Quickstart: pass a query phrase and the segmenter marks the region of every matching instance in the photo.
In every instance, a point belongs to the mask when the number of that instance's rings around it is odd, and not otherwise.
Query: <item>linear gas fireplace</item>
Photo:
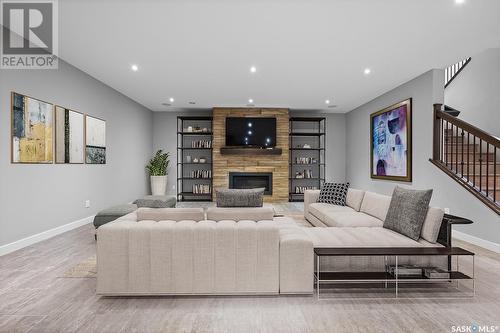
[[[272,195],[273,174],[270,172],[229,172],[229,188],[234,189],[244,189],[261,188],[265,188],[264,195]]]

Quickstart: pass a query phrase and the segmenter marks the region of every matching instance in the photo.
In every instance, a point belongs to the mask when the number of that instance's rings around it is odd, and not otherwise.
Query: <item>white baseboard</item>
[[[467,242],[486,249],[497,253],[500,253],[500,244],[485,240],[465,233],[454,230],[452,231],[453,238]]]
[[[85,218],[75,221],[69,223],[46,231],[33,235],[11,243],[1,246],[0,247],[0,256],[7,254],[31,245],[36,243],[50,238],[60,234],[90,223],[93,221],[94,216],[90,216]]]

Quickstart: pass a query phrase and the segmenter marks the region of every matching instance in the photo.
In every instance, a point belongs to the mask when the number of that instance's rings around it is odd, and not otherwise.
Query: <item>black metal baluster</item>
[[[462,139],[461,146],[461,164],[460,162],[461,168],[461,176],[463,179],[464,173],[463,171],[464,167],[464,131],[462,128],[461,135],[461,141]]]
[[[488,185],[489,177],[489,144],[490,143],[486,142],[486,197],[488,197],[489,189],[489,183]]]
[[[480,139],[479,142],[479,167],[480,171],[479,178],[479,190],[481,193],[482,189],[482,139]],[[488,171],[488,167],[486,164],[486,171]]]
[[[473,135],[473,159],[472,157],[473,165],[473,180],[472,185],[475,186],[476,176],[476,162],[475,158],[476,144],[476,137],[477,136]]]

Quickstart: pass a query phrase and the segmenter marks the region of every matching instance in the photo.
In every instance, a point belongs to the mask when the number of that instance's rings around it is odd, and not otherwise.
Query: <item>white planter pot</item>
[[[167,182],[167,176],[150,176],[151,183],[151,187],[152,195],[164,195],[166,194]]]

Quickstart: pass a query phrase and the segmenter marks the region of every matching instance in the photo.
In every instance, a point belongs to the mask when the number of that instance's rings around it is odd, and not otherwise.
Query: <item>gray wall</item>
[[[0,98],[1,102],[0,125],[0,173],[1,177],[0,201],[2,216],[0,220],[0,246],[92,215],[98,210],[111,205],[128,202],[150,191],[144,166],[152,151],[152,112],[121,94],[70,65],[60,61],[58,70],[0,70]],[[10,155],[11,133],[10,98],[11,90],[98,117],[106,119],[107,165],[60,165],[10,164]],[[84,208],[84,202],[88,199],[92,201],[89,209]]]
[[[498,229],[500,217],[457,183],[429,162],[432,152],[432,121],[433,103],[442,103],[444,96],[444,79],[442,70],[432,70],[384,94],[348,113],[346,138],[347,144],[347,180],[351,182],[352,187],[364,189],[381,193],[390,194],[396,185],[402,185],[420,189],[434,188],[434,192],[431,204],[445,208],[449,208],[451,213],[472,219],[475,223],[469,226],[460,226],[455,229],[495,243],[500,243],[500,236]],[[369,118],[370,114],[412,96],[413,109],[413,183],[402,183],[370,179],[370,137]]]
[[[327,116],[327,159],[326,180],[343,182],[345,179],[345,171],[346,167],[345,160],[345,133],[346,118],[344,114],[323,114],[315,111],[301,112],[292,111],[291,116]],[[154,150],[161,149],[171,152],[171,159],[168,178],[168,192],[172,194],[177,192],[174,186],[176,185],[176,165],[177,161],[176,156],[176,146],[177,116],[181,115],[186,116],[192,116],[197,115],[206,116],[211,115],[211,111],[187,112],[177,112],[158,112],[154,113],[153,145]]]
[[[458,75],[445,90],[444,100],[446,104],[461,111],[459,118],[472,124],[495,136],[500,137],[500,48],[489,49],[477,55],[473,56],[471,61]]]

